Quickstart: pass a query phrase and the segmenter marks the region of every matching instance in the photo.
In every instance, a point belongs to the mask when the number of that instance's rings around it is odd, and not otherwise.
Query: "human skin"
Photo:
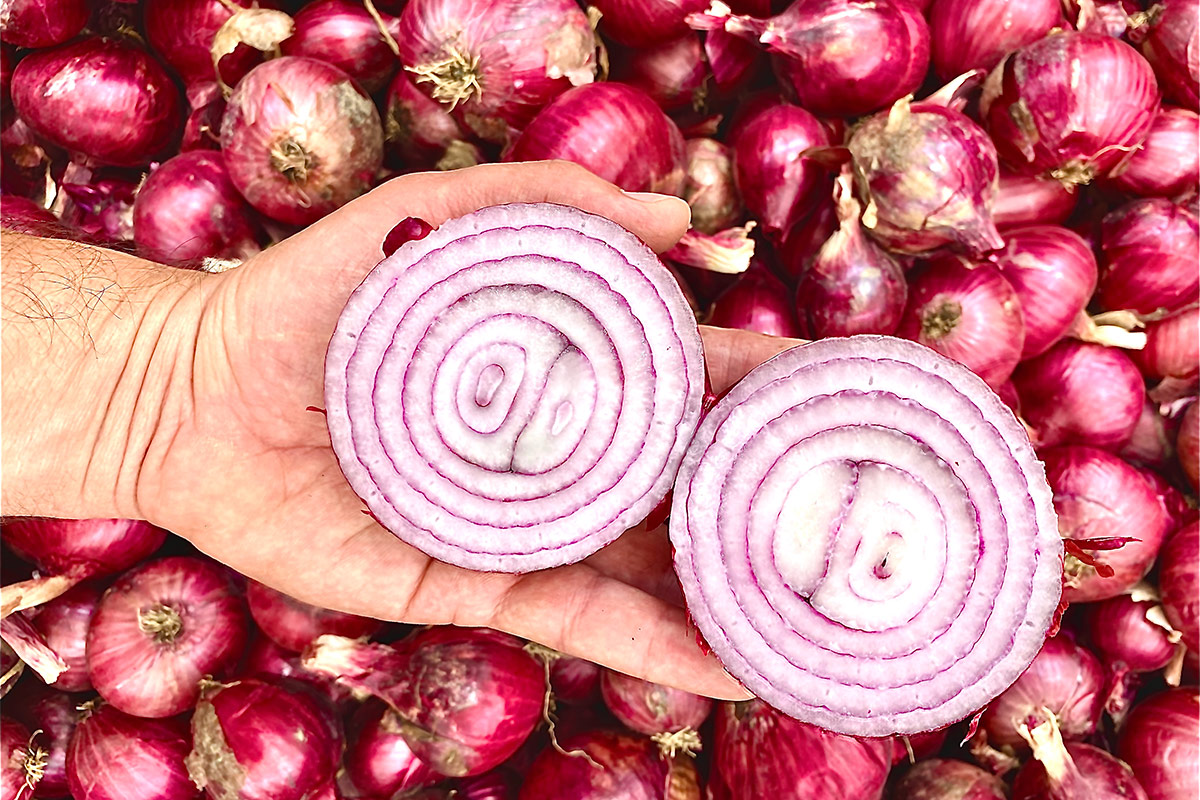
[[[629,195],[571,163],[544,162],[484,166],[448,173],[423,173],[396,178],[232,270],[214,275],[162,266],[127,254],[83,244],[3,232],[2,510],[5,516],[142,518],[182,536],[208,555],[269,586],[314,605],[398,622],[493,627],[636,676],[715,697],[737,699],[749,696],[695,641],[673,573],[666,530],[637,528],[579,564],[522,575],[472,572],[431,559],[374,523],[339,471],[323,415],[306,409],[323,406],[323,360],[334,325],[350,293],[382,256],[380,244],[396,222],[412,215],[435,225],[482,207],[507,202],[557,202],[603,215],[623,225],[661,253],[679,239],[689,222],[687,205],[674,197]],[[701,327],[713,389],[720,393],[761,361],[797,342],[738,331]]]

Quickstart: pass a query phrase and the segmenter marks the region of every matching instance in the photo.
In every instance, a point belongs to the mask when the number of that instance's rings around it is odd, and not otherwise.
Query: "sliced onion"
[[[709,138],[695,138],[686,141],[686,180],[682,194],[691,209],[691,224],[694,229],[710,235],[734,225],[742,217],[743,209],[735,181],[732,150],[717,140]]]
[[[319,636],[326,633],[353,638],[373,636],[384,624],[378,620],[309,605],[251,579],[247,584],[246,598],[250,613],[263,632],[283,648],[300,653]]]
[[[1174,311],[1200,302],[1200,264],[1197,253],[1200,246],[1200,224],[1195,213],[1166,199],[1156,198],[1132,201],[1105,216],[1102,225],[1102,267],[1097,299],[1108,310],[1130,309],[1145,315]]]
[[[348,74],[366,90],[373,93],[384,87],[399,65],[396,52],[392,48],[396,43],[385,38],[397,31],[398,19],[391,17],[380,17],[378,22],[361,2],[350,0],[318,0],[307,4],[294,17],[295,32],[280,44],[284,55],[308,57],[334,65]]]
[[[1139,783],[1128,765],[1098,747],[1078,742],[1067,742],[1065,746],[1064,757],[1046,760],[1030,759],[1015,777],[1013,788],[1013,800],[1068,800],[1075,798],[1090,800],[1148,800],[1148,795]]]
[[[1194,520],[1168,537],[1160,555],[1159,583],[1163,606],[1166,616],[1172,627],[1181,632],[1185,644],[1192,653],[1200,652],[1200,573],[1200,529]]]
[[[992,211],[993,220],[1000,230],[1031,225],[1058,225],[1064,223],[1075,209],[1079,195],[1058,181],[1013,173],[1002,166],[999,175],[999,182]]]
[[[83,29],[88,20],[90,10],[88,0],[6,0],[2,15],[3,24],[0,28],[0,40],[8,44],[23,48],[43,48],[63,43],[75,36]]]
[[[109,705],[102,705],[77,725],[67,753],[66,768],[72,796],[84,800],[116,800],[133,796],[147,800],[191,800],[198,794],[183,762],[190,746],[186,723],[179,719],[147,719],[130,716]]]
[[[372,272],[346,305],[326,359],[326,405],[333,444],[346,477],[382,525],[435,558],[473,569],[521,572],[580,560],[640,521],[665,497],[699,416],[703,384],[701,345],[694,317],[676,283],[646,246],[611,221],[563,207],[536,204],[491,207],[447,223],[423,239],[407,243]],[[374,392],[376,382],[397,388],[385,396]]]
[[[1000,778],[966,762],[950,759],[932,758],[919,761],[909,769],[894,787],[890,796],[894,800],[1008,800],[1007,786]]]
[[[431,786],[442,779],[441,775],[428,766],[415,755],[403,736],[404,723],[384,702],[373,700],[362,705],[352,718],[347,731],[347,748],[342,760],[346,777],[356,790],[364,794],[391,797],[400,792]]]
[[[1117,746],[1117,755],[1129,764],[1151,800],[1191,800],[1200,795],[1200,738],[1196,735],[1200,726],[1200,691],[1193,687],[1171,689],[1155,694],[1134,708],[1121,731]]]
[[[1121,170],[1113,175],[1109,183],[1122,191],[1142,196],[1171,197],[1183,195],[1195,189],[1200,179],[1200,116],[1193,110],[1176,107],[1163,107],[1157,114],[1141,149],[1133,154]]]
[[[101,597],[101,587],[85,583],[76,586],[62,595],[39,607],[33,624],[43,636],[48,647],[56,653],[67,665],[67,669],[54,683],[55,688],[64,692],[84,692],[92,689],[86,656],[87,634],[91,621]]]
[[[798,719],[843,733],[872,736],[937,730],[972,713],[1015,680],[1037,653],[1060,599],[1062,553],[1047,484],[1023,429],[996,395],[964,367],[916,344],[883,336],[820,340],[785,352],[752,371],[706,416],[679,471],[670,522],[676,569],[698,629],[728,670],[765,701]]]
[[[933,65],[938,76],[945,81],[975,69],[992,69],[1007,53],[1042,39],[1050,30],[1064,25],[1060,0],[984,0],[980,2],[963,3],[956,0],[936,0],[929,12]]]
[[[553,797],[574,800],[601,800],[621,798],[628,800],[700,800],[701,794],[695,768],[688,757],[663,759],[648,738],[601,729],[588,731],[563,739],[558,748],[547,747],[530,767],[521,787],[519,800],[536,800]],[[583,751],[588,757],[570,755],[574,751]]]
[[[1149,29],[1141,45],[1142,54],[1153,65],[1168,99],[1187,108],[1196,108],[1200,101],[1200,25],[1194,0],[1160,0],[1151,5]]]

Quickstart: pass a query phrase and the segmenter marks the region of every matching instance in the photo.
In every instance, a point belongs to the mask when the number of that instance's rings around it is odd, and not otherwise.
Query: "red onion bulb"
[[[1159,583],[1163,606],[1168,620],[1174,628],[1182,633],[1183,641],[1191,652],[1200,652],[1200,563],[1200,529],[1194,521],[1169,535],[1161,551]]]
[[[992,211],[993,220],[1000,230],[1031,225],[1060,225],[1068,219],[1076,207],[1079,195],[1058,181],[1013,173],[1002,166],[999,175],[999,181]]]
[[[787,286],[760,262],[753,265],[728,289],[717,297],[707,321],[714,326],[752,331],[773,336],[799,338],[800,332],[792,304],[789,300]]]
[[[127,800],[132,797],[148,800],[192,800],[198,793],[183,762],[190,748],[186,723],[178,719],[148,719],[130,716],[110,705],[102,705],[78,724],[69,746],[66,759],[67,775],[72,797],[89,800]]]
[[[701,111],[705,107],[709,71],[700,37],[694,32],[689,31],[683,37],[649,47],[614,54],[610,78],[638,88],[657,103],[664,111],[675,112],[688,110]]]
[[[398,59],[377,23],[361,2],[350,0],[317,0],[307,4],[294,17],[295,32],[280,44],[283,55],[308,57],[339,67],[371,94],[384,87],[398,66]],[[391,17],[380,17],[389,35],[396,31],[398,20]]]
[[[708,698],[605,669],[601,679],[601,689],[605,704],[617,719],[633,731],[649,735],[672,734],[687,730],[698,731],[712,708],[712,701]]]
[[[521,787],[518,800],[537,800],[554,797],[570,798],[577,800],[700,800],[701,796],[694,766],[689,758],[663,759],[648,738],[599,729],[564,738],[558,750],[547,746],[529,768]],[[577,749],[585,752],[589,758],[568,755]]]
[[[413,84],[410,73],[402,70],[391,81],[386,96],[384,118],[385,143],[390,159],[398,160],[400,166],[410,169],[432,167],[445,170],[474,165],[483,160],[478,148],[464,140],[468,138],[459,124],[443,105],[427,96]]]
[[[1194,0],[1160,0],[1149,7],[1150,25],[1141,46],[1142,53],[1153,66],[1158,75],[1167,98],[1187,108],[1196,108],[1200,102],[1200,24]]]
[[[50,687],[25,685],[21,694],[10,701],[17,718],[26,723],[31,731],[39,731],[34,740],[34,747],[41,750],[44,758],[41,768],[41,776],[33,796],[44,798],[68,796],[69,784],[66,766],[67,751],[80,717],[78,710],[79,699]],[[12,794],[5,792],[3,796],[8,799]],[[62,683],[61,677],[56,683],[56,687]],[[1,764],[8,759],[0,759]]]
[[[1013,787],[1013,800],[1129,800],[1148,800],[1148,795],[1126,764],[1100,748],[1081,742],[1066,742],[1065,753],[1045,761],[1030,758],[1016,775]]]
[[[1146,323],[1146,343],[1144,349],[1130,353],[1146,377],[1155,380],[1170,378],[1194,386],[1200,370],[1200,306],[1192,305],[1165,318]]]
[[[0,721],[0,791],[5,799],[32,796],[38,789],[45,765],[47,754],[37,743],[36,737],[21,723],[8,717],[2,717]]]
[[[1133,154],[1120,171],[1114,174],[1110,181],[1111,185],[1124,192],[1141,196],[1172,197],[1184,195],[1195,189],[1200,180],[1200,116],[1194,110],[1176,107],[1163,107],[1157,114],[1141,149]]]
[[[101,588],[90,584],[80,584],[58,597],[39,607],[33,624],[43,636],[47,644],[67,665],[67,669],[54,683],[55,688],[64,692],[84,692],[92,689],[86,655],[87,635],[91,621],[101,597]]]
[[[1089,606],[1088,628],[1092,645],[1106,663],[1134,672],[1147,672],[1161,669],[1169,663],[1176,649],[1175,640],[1179,636],[1152,619],[1163,612],[1158,603],[1147,599],[1136,600],[1128,594],[1122,594]]]
[[[695,138],[686,141],[686,179],[682,194],[691,209],[691,226],[704,234],[713,234],[732,226],[742,217],[743,209],[735,181],[732,150],[724,144],[712,138]]]
[[[1193,400],[1183,414],[1176,442],[1176,449],[1180,465],[1184,474],[1194,490],[1198,487],[1198,473],[1200,473],[1200,412],[1200,402]]]
[[[415,755],[403,736],[404,723],[385,703],[375,700],[363,704],[350,720],[347,735],[347,748],[342,759],[346,777],[356,790],[362,794],[391,797],[402,791],[410,791],[435,784],[442,779],[441,775],[429,767]]]
[[[318,607],[300,601],[251,579],[247,584],[246,596],[250,614],[263,632],[283,648],[300,653],[322,634],[333,634],[351,638],[370,637],[382,628],[383,623],[374,619]]]
[[[561,655],[552,661],[550,671],[550,678],[553,695],[556,701],[573,705],[590,705],[601,700],[600,689],[601,667],[588,660],[565,655]]]
[[[1200,795],[1200,693],[1195,686],[1170,689],[1153,695],[1134,708],[1121,731],[1117,746],[1117,755],[1130,766],[1151,800],[1191,800]]]
[[[23,48],[45,48],[65,42],[81,32],[88,20],[90,10],[88,0],[6,0],[0,16],[0,38],[4,43]]]
[[[952,759],[932,758],[919,761],[909,769],[895,785],[890,796],[894,800],[1008,800],[1007,786],[1000,778],[966,762]]]
[[[1174,311],[1200,302],[1200,224],[1195,213],[1187,208],[1162,198],[1133,200],[1105,216],[1101,225],[1102,247],[1102,267],[1097,296],[1103,307],[1110,310],[1130,309],[1144,315]]]
[[[706,7],[708,0],[595,0],[591,3],[601,14],[599,28],[601,33],[624,45],[639,48],[675,39],[685,34],[688,29],[685,21],[688,14],[700,11]]]
[[[218,76],[213,57],[214,38],[239,8],[254,8],[275,9],[279,4],[273,0],[144,0],[143,9],[145,34],[150,45],[180,76],[191,92],[192,85],[216,80]],[[219,77],[227,86],[235,86],[248,71],[263,59],[259,50],[242,41],[230,52],[219,58]]]
[[[992,69],[1007,53],[1042,39],[1051,29],[1065,25],[1059,0],[987,0],[965,3],[954,0],[935,0],[929,14],[933,64],[937,75],[946,81],[975,69]]]

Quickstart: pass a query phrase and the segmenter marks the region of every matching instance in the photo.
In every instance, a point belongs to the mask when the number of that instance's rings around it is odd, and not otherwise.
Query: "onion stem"
[[[170,607],[162,604],[157,604],[149,609],[139,612],[138,624],[141,631],[152,636],[157,644],[170,644],[181,634],[183,627],[182,619],[177,611]]]
[[[451,45],[446,48],[446,55],[443,59],[405,69],[415,74],[417,83],[432,83],[434,87],[432,93],[433,98],[450,105],[451,111],[461,102],[468,101],[475,95],[482,96],[482,88],[479,79],[478,71],[479,59],[478,55],[470,56]]]

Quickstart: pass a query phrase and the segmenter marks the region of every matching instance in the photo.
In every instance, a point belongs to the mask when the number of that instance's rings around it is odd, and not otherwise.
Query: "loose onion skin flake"
[[[579,561],[646,517],[667,493],[699,418],[704,382],[701,343],[693,314],[673,277],[646,246],[613,222],[578,210],[549,204],[494,206],[448,222],[422,239],[409,241],[374,269],[346,304],[326,357],[326,406],[332,443],[347,480],[382,525],[426,554],[458,566],[486,571],[525,572]]]
[[[998,695],[1020,675],[1039,651],[1060,597],[1063,552],[1046,478],[1022,427],[1001,400],[967,369],[919,345],[890,337],[857,336],[813,342],[782,353],[749,373],[705,418],[685,457],[674,489],[670,528],[676,566],[694,622],[726,669],[764,700],[792,717],[841,733],[872,737],[932,730],[964,718]]]

